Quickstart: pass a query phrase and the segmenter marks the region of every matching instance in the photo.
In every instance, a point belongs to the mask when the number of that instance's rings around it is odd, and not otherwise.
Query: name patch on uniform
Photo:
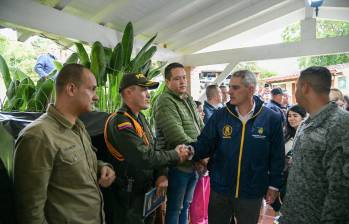
[[[257,133],[259,134],[253,134],[251,135],[255,138],[263,139],[267,137],[264,135],[264,128],[262,127],[258,127],[257,129]]]
[[[132,124],[129,122],[124,122],[122,123],[117,125],[118,130],[122,130],[128,128],[132,128]]]
[[[232,132],[232,126],[228,125],[224,125],[223,130],[223,138],[231,138]]]

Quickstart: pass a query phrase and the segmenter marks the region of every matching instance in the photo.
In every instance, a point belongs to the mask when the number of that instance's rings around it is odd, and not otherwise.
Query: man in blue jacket
[[[260,99],[254,95],[257,82],[254,74],[247,70],[234,72],[230,81],[230,102],[213,114],[196,142],[192,144],[195,152],[193,158],[195,162],[210,156],[208,167],[210,171],[211,185],[211,192],[209,208],[209,224],[228,224],[234,216],[239,224],[257,224],[262,200],[264,196],[267,203],[271,203],[277,198],[282,179],[282,170],[284,166],[284,145],[281,118],[277,113],[265,107]]]
[[[271,97],[272,99],[267,102],[265,106],[268,108],[272,109],[280,115],[282,120],[282,124],[285,125],[286,123],[286,118],[284,113],[282,109],[282,102],[284,98],[284,95],[282,90],[280,87],[276,87],[271,90]]]
[[[55,68],[54,61],[56,60],[55,56],[49,53],[39,56],[38,58],[35,66],[34,69],[41,79],[43,79],[47,77],[54,69]]]
[[[220,89],[217,85],[210,85],[206,87],[206,95],[207,99],[204,103],[204,107],[203,107],[205,115],[203,120],[205,124],[206,124],[209,119],[213,114],[216,111],[222,106],[222,93]]]

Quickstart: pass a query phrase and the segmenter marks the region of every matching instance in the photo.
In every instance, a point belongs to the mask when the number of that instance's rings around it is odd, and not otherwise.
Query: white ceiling
[[[156,43],[167,51],[181,55],[191,54],[235,36],[244,36],[251,41],[257,40],[261,35],[284,27],[292,23],[302,20],[306,17],[306,0],[0,0],[0,23],[4,26],[12,26],[27,29],[32,32],[46,32],[69,39],[90,42],[99,40],[104,44],[110,45],[120,38],[120,34],[129,20],[133,23],[137,40],[145,40],[157,33]],[[349,0],[325,0],[324,4],[320,9],[319,17],[332,19],[349,20]],[[23,32],[22,39],[28,38],[31,33]]]

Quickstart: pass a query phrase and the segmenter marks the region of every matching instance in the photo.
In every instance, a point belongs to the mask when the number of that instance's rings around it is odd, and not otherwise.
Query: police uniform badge
[[[144,78],[145,78],[144,74],[140,73],[136,75],[137,79]]]
[[[228,125],[224,125],[223,130],[223,138],[231,138],[232,132],[232,126]]]

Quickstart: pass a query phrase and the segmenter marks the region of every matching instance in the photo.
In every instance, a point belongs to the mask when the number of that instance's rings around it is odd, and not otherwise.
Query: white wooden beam
[[[118,1],[113,1],[105,6],[102,10],[98,11],[91,19],[91,20],[96,22],[97,23],[101,23],[105,24],[111,22],[112,22],[113,14],[117,9],[125,5],[128,1],[129,0],[116,0]]]
[[[216,64],[230,63],[233,61],[252,61],[274,59],[315,55],[336,54],[349,52],[349,37],[343,37],[327,38],[312,40],[304,40],[300,42],[286,43],[261,46],[219,51],[188,55],[183,56],[183,63],[188,66],[196,66]]]
[[[320,7],[319,10],[318,16],[319,18],[335,20],[348,21],[349,21],[349,7],[345,8],[341,8],[337,7],[338,8],[326,7]],[[349,3],[349,0],[347,0],[348,1]]]
[[[73,0],[61,0],[53,7],[58,10],[62,10]]]
[[[264,13],[272,13],[273,9],[276,9],[284,5],[290,1],[287,0],[262,0],[256,3],[255,1],[252,5],[240,11],[233,10],[224,12],[218,17],[213,19],[206,23],[200,24],[200,26],[196,26],[189,30],[186,30],[186,32],[179,32],[176,36],[171,38],[168,44],[171,49],[176,49],[180,48],[184,45],[194,42],[201,38],[205,37],[209,35],[211,36],[216,34],[220,32],[223,32],[231,27],[236,26],[236,24],[240,24],[246,21],[256,19]]]
[[[189,53],[196,52],[218,42],[248,31],[257,28],[261,27],[261,32],[266,33],[265,29],[269,29],[267,25],[263,26],[263,24],[272,24],[272,26],[281,28],[284,26],[302,19],[304,18],[304,1],[297,0],[273,11],[259,16],[251,20],[245,21],[240,24],[232,26],[222,31],[217,32],[213,32],[197,39],[191,43],[188,43],[180,47],[178,50],[182,52]]]
[[[224,80],[225,79],[231,74],[234,68],[234,67],[240,62],[236,61],[228,64],[222,72],[213,82],[213,84],[220,85]],[[206,96],[204,91],[199,98],[199,101],[202,101],[206,99]]]
[[[135,23],[134,26],[135,33],[136,35],[144,33],[149,33],[153,34],[159,31],[162,27],[166,27],[166,26],[171,20],[181,18],[183,15],[188,13],[188,10],[192,10],[192,8],[196,8],[203,4],[206,4],[210,0],[194,0],[190,1],[186,0],[177,0],[175,1],[171,1],[163,7],[159,9],[154,9],[154,13],[153,13],[148,16],[143,18]]]
[[[223,1],[218,1],[213,5],[209,7],[204,10],[199,10],[195,13],[194,13],[189,17],[182,18],[180,21],[172,26],[170,26],[165,29],[160,31],[158,36],[159,40],[163,42],[167,42],[176,35],[181,32],[185,32],[185,30],[193,29],[194,27],[207,22],[213,18],[217,18],[223,13],[231,10],[235,8],[239,5],[245,3],[240,0],[221,0]]]
[[[40,33],[41,32],[46,32],[72,40],[77,40],[89,43],[92,43],[99,40],[105,47],[114,47],[120,39],[118,37],[123,36],[120,32],[100,25],[90,21],[85,20],[82,18],[45,6],[33,1],[19,0],[1,0],[0,15],[0,20],[7,26],[17,27],[31,31]],[[166,60],[170,58],[178,57],[179,55],[172,51],[158,47],[158,51],[153,58],[157,60]],[[145,42],[136,40],[134,46],[142,46]]]
[[[347,0],[326,0],[322,3],[324,4],[318,9],[321,9],[323,7],[343,7],[348,8],[349,6],[349,1]]]
[[[305,18],[305,19],[301,21],[301,39],[304,40],[315,40],[316,38],[316,19],[314,18]]]

